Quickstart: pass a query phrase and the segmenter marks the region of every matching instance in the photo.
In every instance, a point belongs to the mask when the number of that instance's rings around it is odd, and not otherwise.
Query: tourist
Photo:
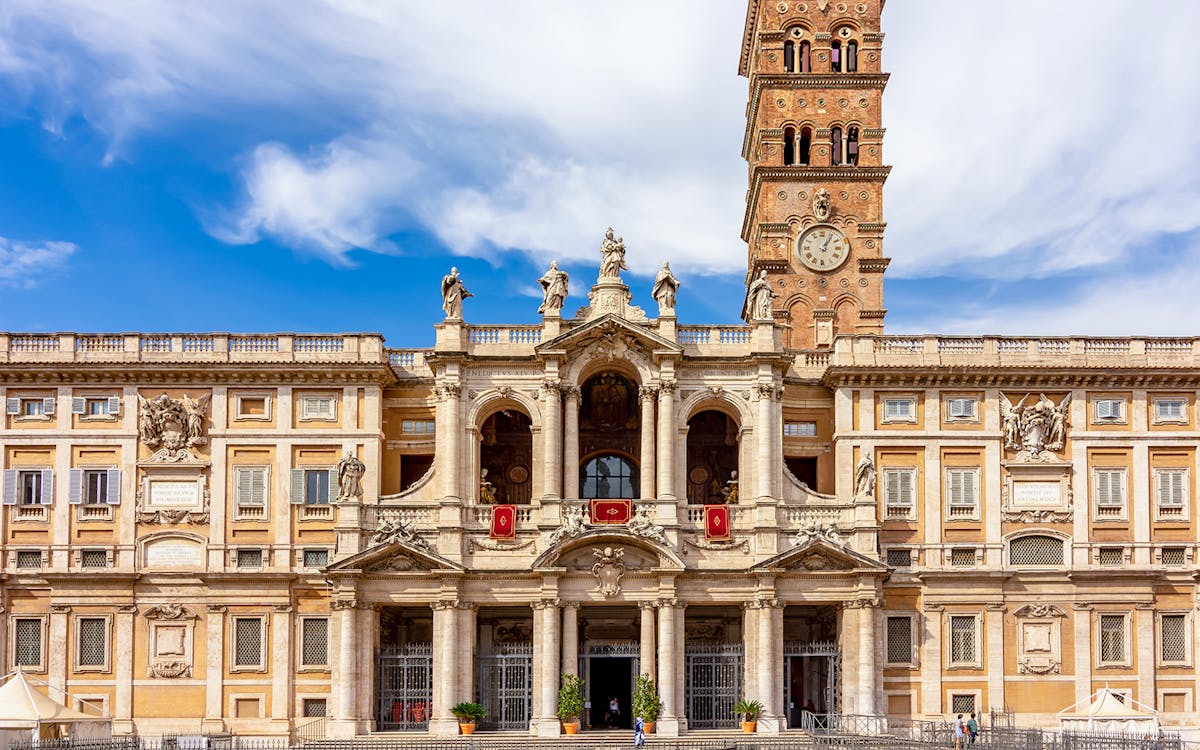
[[[976,720],[976,714],[972,712],[966,725],[969,737],[969,744],[975,744],[979,731],[979,726]]]
[[[645,744],[645,727],[643,719],[640,715],[634,718],[634,747],[643,747]]]
[[[955,721],[954,725],[953,746],[954,750],[963,750],[963,746],[965,737],[965,727],[962,714],[958,714]]]

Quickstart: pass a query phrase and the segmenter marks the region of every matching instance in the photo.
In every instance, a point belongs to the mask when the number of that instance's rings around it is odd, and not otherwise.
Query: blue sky
[[[426,0],[193,4],[122,0],[6,0],[0,7],[0,330],[167,331],[380,331],[393,346],[429,346],[440,312],[439,279],[455,264],[472,292],[465,315],[473,323],[536,322],[537,277],[554,257],[570,273],[573,311],[595,278],[600,238],[609,224],[627,239],[634,301],[649,309],[652,272],[668,258],[683,283],[678,306],[682,323],[736,323],[742,297],[746,247],[738,238],[746,183],[741,143],[747,82],[735,74],[744,7],[739,0],[525,0],[430,3]],[[1200,280],[1200,54],[1190,35],[1200,24],[1200,2],[1167,0],[1150,19],[1116,0],[892,1],[885,13],[885,68],[893,73],[885,101],[885,160],[895,167],[885,193],[888,332],[1200,335],[1195,297]]]

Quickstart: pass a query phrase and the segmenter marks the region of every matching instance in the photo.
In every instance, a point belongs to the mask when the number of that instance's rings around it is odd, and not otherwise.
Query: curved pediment
[[[379,544],[361,552],[325,567],[324,572],[330,575],[372,573],[370,574],[416,572],[424,573],[437,572],[466,572],[464,567],[427,549],[423,549],[415,545],[399,541],[393,541]]]
[[[531,565],[532,569],[565,567],[569,569],[590,570],[595,562],[597,551],[602,552],[606,548],[622,549],[625,566],[629,569],[672,569],[683,570],[686,566],[673,550],[659,542],[643,537],[637,536],[616,528],[608,529],[600,528],[587,531],[576,536],[564,539],[538,556]]]
[[[750,570],[768,570],[819,572],[853,572],[858,573],[869,572],[881,574],[888,574],[889,568],[879,561],[821,537],[815,535],[800,544],[753,566]]]

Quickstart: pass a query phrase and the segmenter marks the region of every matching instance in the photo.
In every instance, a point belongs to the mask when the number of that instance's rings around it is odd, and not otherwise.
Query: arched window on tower
[[[799,72],[804,73],[811,73],[811,44],[807,41],[800,42],[799,57]]]
[[[788,166],[796,164],[796,152],[795,129],[787,126],[784,130],[783,165]]]
[[[831,133],[832,161],[832,165],[837,166],[843,164],[843,131],[841,127],[833,127]]]
[[[847,130],[846,145],[846,164],[857,166],[859,153],[859,128],[856,126],[849,126]]]
[[[792,73],[796,72],[796,51],[794,42],[789,40],[784,43],[784,64],[785,72]]]
[[[857,56],[858,46],[856,41],[851,41],[846,44],[845,65],[846,72],[857,72]]]
[[[797,152],[798,163],[802,165],[808,165],[811,163],[810,159],[812,139],[812,128],[806,126],[801,129]]]
[[[830,59],[832,72],[842,72],[842,49],[840,41],[834,40],[831,44]]]

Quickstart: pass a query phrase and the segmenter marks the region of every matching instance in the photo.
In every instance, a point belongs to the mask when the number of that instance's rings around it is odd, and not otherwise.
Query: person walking
[[[969,744],[975,744],[979,731],[979,726],[976,720],[976,714],[972,712],[969,719],[966,724],[968,735]]]
[[[610,728],[618,728],[622,722],[620,716],[620,705],[618,700],[616,697],[612,697],[609,704]]]
[[[962,714],[958,714],[955,721],[954,725],[953,746],[954,750],[963,750],[963,746],[965,737],[965,727]]]
[[[634,748],[645,747],[645,726],[643,718],[640,715],[634,718]]]

